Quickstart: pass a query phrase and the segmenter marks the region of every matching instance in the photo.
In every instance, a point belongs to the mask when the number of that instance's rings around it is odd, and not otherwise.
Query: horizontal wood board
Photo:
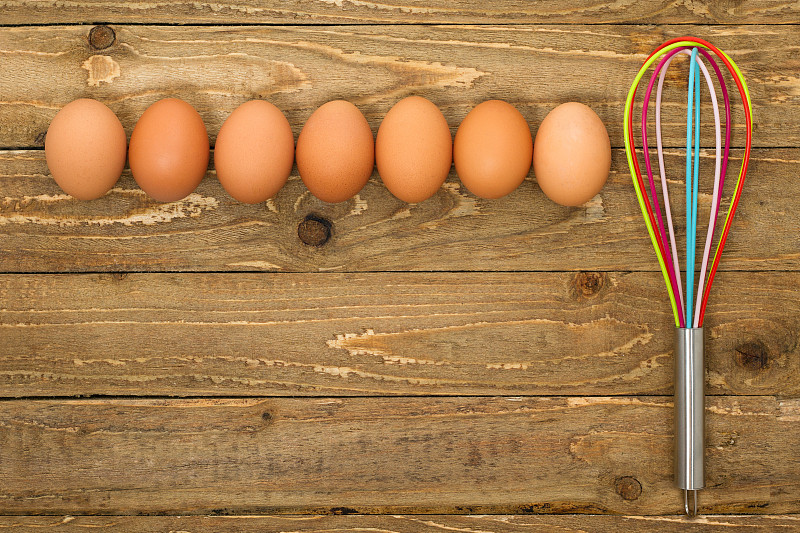
[[[658,265],[639,211],[622,149],[613,151],[611,176],[603,190],[583,207],[561,207],[546,198],[533,179],[527,179],[518,190],[500,200],[482,200],[467,192],[453,172],[441,190],[425,202],[410,205],[393,198],[376,173],[357,197],[339,204],[327,204],[311,196],[295,172],[277,197],[264,204],[244,205],[227,196],[211,169],[199,188],[184,200],[163,204],[149,199],[127,172],[107,197],[83,203],[63,194],[48,173],[42,151],[0,151],[0,272],[163,271],[465,271],[658,270]],[[796,270],[800,264],[800,234],[796,206],[800,191],[797,173],[800,149],[758,149],[751,155],[751,168],[720,266],[721,270]],[[332,224],[332,238],[321,247],[305,245],[298,236],[298,226],[308,215],[318,215]],[[682,198],[684,157],[679,150],[670,150],[665,160],[674,198]],[[703,153],[702,179],[713,179],[713,150]],[[700,218],[705,221],[712,196],[703,192],[700,198]],[[675,220],[683,219],[683,202],[673,202]],[[731,152],[732,165],[740,164],[741,150]],[[726,210],[733,187],[729,184],[723,203]]]
[[[674,327],[660,273],[493,273],[255,274],[3,275],[0,280],[0,396],[95,395],[277,395],[546,395],[671,394]],[[705,326],[708,394],[797,396],[800,391],[800,273],[730,273],[720,274]]]
[[[268,99],[284,111],[296,134],[315,109],[332,98],[349,99],[363,111],[374,131],[387,111],[402,97],[414,94],[426,96],[440,107],[453,130],[474,105],[486,99],[502,98],[517,106],[535,131],[548,112],[561,103],[577,99],[593,108],[607,125],[613,146],[623,147],[622,113],[629,86],[644,60],[664,40],[689,34],[708,39],[727,52],[739,64],[752,91],[755,147],[799,147],[800,139],[800,79],[797,74],[800,26],[549,26],[545,25],[401,26],[182,26],[114,25],[115,39],[102,41],[102,49],[93,48],[89,26],[0,27],[0,148],[41,147],[49,123],[60,108],[78,97],[93,97],[109,105],[119,116],[128,134],[143,111],[152,103],[169,95],[182,98],[197,108],[205,122],[213,142],[222,123],[239,104],[254,98]],[[685,60],[671,71],[663,114],[664,142],[669,146],[685,146]],[[733,101],[732,114],[733,145],[744,147],[744,114],[737,90],[729,78]],[[703,144],[713,145],[713,122],[705,121]],[[704,117],[712,117],[708,96],[704,96]]]
[[[365,531],[378,531],[390,533],[438,533],[456,531],[495,533],[583,533],[589,531],[600,533],[624,531],[630,533],[649,533],[655,530],[690,531],[697,533],[757,532],[792,531],[798,529],[799,515],[708,515],[689,520],[682,516],[542,515],[396,515],[383,515],[281,515],[259,516],[250,515],[200,516],[86,516],[40,517],[28,516],[0,517],[0,527],[10,528],[14,532],[41,532],[43,527],[47,530],[68,533],[85,533],[89,527],[93,531],[156,533],[171,531],[190,533],[233,533],[257,531],[290,531],[300,533],[361,533]]]
[[[475,23],[648,24],[702,23],[711,24],[788,24],[800,22],[800,8],[796,3],[783,0],[715,1],[672,2],[664,0],[645,2],[631,0],[594,2],[589,0],[520,2],[509,0],[482,2],[478,0],[406,0],[402,2],[351,0],[302,1],[298,0],[218,0],[212,3],[179,1],[168,3],[146,0],[133,3],[114,0],[73,0],[68,3],[28,0],[5,0],[1,24],[93,23],[98,21],[173,24],[199,23],[238,24],[309,24],[346,23],[368,24],[449,23]]]
[[[550,513],[677,514],[683,505],[678,490],[672,486],[672,402],[661,397],[463,398],[404,398],[297,399],[75,400],[4,401],[0,413],[0,477],[5,481],[0,506],[5,514],[53,513],[160,514],[335,512],[335,508],[364,513]],[[708,513],[797,513],[800,509],[800,462],[796,461],[800,426],[800,401],[759,396],[707,398],[707,490],[701,494],[701,511]]]

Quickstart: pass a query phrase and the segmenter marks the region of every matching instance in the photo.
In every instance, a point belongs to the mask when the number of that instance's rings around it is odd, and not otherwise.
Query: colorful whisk
[[[738,67],[729,56],[705,40],[693,37],[681,37],[665,42],[650,55],[636,76],[627,96],[624,115],[624,135],[627,158],[638,202],[665,281],[676,324],[675,377],[676,448],[675,469],[675,482],[684,492],[684,507],[687,514],[697,514],[697,491],[704,487],[704,401],[703,322],[710,290],[740,197],[747,171],[751,146],[752,124],[752,107],[747,85]],[[686,279],[683,285],[665,173],[661,133],[661,108],[662,90],[667,68],[678,53],[690,56],[687,108],[686,152]],[[715,116],[716,155],[711,210],[695,293],[697,217],[699,188],[700,122],[700,71],[705,79]],[[719,61],[727,68],[738,88],[744,107],[746,131],[746,144],[741,166],[719,240],[712,258],[710,254],[724,187],[730,146],[731,103]],[[642,176],[633,140],[633,106],[637,88],[644,74],[658,61],[647,87],[642,110],[641,134],[648,189]],[[655,109],[656,139],[663,205],[663,213],[656,188],[647,142],[648,106],[656,78],[658,78]],[[725,136],[723,149],[720,115],[715,84],[703,59],[711,65],[720,87],[725,106]],[[690,512],[690,498],[694,504]]]

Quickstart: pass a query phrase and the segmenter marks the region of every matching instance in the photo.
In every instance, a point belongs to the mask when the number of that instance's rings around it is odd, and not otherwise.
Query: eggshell
[[[209,142],[206,129],[202,119],[195,109],[187,102],[174,98],[168,98],[156,102],[146,109],[135,126],[131,136],[129,150],[129,164],[134,178],[140,187],[155,200],[163,202],[176,201],[185,197],[195,190],[206,173],[209,157]]]
[[[217,176],[221,184],[232,197],[239,201],[250,204],[263,202],[272,197],[284,186],[291,172],[294,159],[294,139],[290,124],[281,111],[271,103],[261,100],[253,100],[243,104],[236,109],[223,124],[217,137],[214,153],[214,163]]]
[[[126,156],[126,135],[122,125],[114,113],[102,103],[91,99],[78,99],[64,106],[56,115],[49,126],[45,141],[45,155],[48,167],[55,181],[63,191],[79,200],[90,200],[98,198],[106,194],[118,180],[124,167]]]
[[[404,99],[395,104],[383,119],[377,134],[375,152],[377,168],[383,182],[392,194],[401,200],[411,203],[421,202],[435,194],[448,176],[452,163],[452,139],[447,121],[436,105],[423,97],[413,96]]]
[[[610,170],[611,160],[611,149],[609,137],[602,121],[592,109],[582,103],[570,102],[558,106],[549,113],[540,126],[536,136],[533,161],[535,177],[543,192],[554,202],[567,206],[577,206],[586,202],[599,193],[606,181]]]
[[[514,191],[524,180],[530,169],[533,149],[532,138],[528,124],[519,111],[507,102],[500,100],[488,100],[473,108],[464,119],[458,129],[455,137],[453,158],[458,175],[464,185],[474,194],[483,198],[493,199],[502,197]]]
[[[321,200],[332,203],[342,202],[352,197],[362,189],[371,176],[374,165],[374,141],[371,129],[365,118],[355,105],[342,99],[326,103],[315,111],[309,118],[298,137],[296,149],[296,163],[302,180],[311,193]]]

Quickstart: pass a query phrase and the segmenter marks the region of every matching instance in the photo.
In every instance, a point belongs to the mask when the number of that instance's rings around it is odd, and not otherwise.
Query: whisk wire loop
[[[667,287],[676,327],[702,325],[710,288],[713,281],[739,199],[748,167],[752,133],[752,106],[748,88],[739,68],[728,55],[706,41],[692,37],[681,37],[666,42],[653,52],[637,74],[626,98],[624,118],[624,132],[627,158],[638,202]],[[658,58],[674,50],[688,47],[699,47],[712,52],[719,58],[733,76],[744,104],[746,120],[746,147],[735,189],[725,220],[723,230],[715,251],[707,282],[700,297],[704,275],[703,268],[698,285],[697,298],[700,304],[691,321],[692,309],[690,296],[693,292],[693,280],[689,283],[689,275],[694,278],[694,261],[692,257],[692,268],[687,268],[686,317],[683,317],[679,284],[674,283],[679,271],[675,258],[667,257],[667,245],[662,223],[657,222],[648,196],[644,194],[644,184],[633,144],[632,109],[637,87],[644,74]],[[692,235],[696,235],[696,194],[695,177],[687,172],[688,200],[694,196],[686,212],[690,225],[692,214],[695,219]],[[695,74],[689,87],[695,99],[690,103],[696,104],[699,97],[699,78]],[[695,134],[695,163],[691,169],[697,173],[699,166],[699,129]],[[730,111],[726,97],[726,156],[728,152],[730,124]],[[699,105],[695,105],[695,124],[699,124]],[[711,220],[716,221],[713,205]],[[721,202],[720,195],[715,199],[717,205]],[[723,83],[723,95],[728,96]],[[713,234],[713,223],[708,230]],[[658,203],[654,193],[654,206]],[[703,49],[703,56],[710,58]],[[717,65],[712,60],[712,65],[717,69]],[[660,216],[660,207],[655,210]],[[693,60],[698,55],[694,51]],[[721,182],[725,174],[721,172]],[[717,171],[715,169],[715,188]]]

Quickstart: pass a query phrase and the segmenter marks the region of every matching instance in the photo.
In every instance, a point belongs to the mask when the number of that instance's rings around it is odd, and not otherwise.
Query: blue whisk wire
[[[693,125],[695,138],[694,143],[693,189],[692,230],[691,236],[692,242],[692,261],[690,266],[694,277],[696,262],[696,252],[697,232],[699,189],[700,149],[700,99],[701,95],[700,86],[700,73],[696,65],[695,78],[695,120]],[[698,292],[695,298],[700,298],[702,289],[698,285]],[[690,327],[694,322],[694,312],[691,320]]]

